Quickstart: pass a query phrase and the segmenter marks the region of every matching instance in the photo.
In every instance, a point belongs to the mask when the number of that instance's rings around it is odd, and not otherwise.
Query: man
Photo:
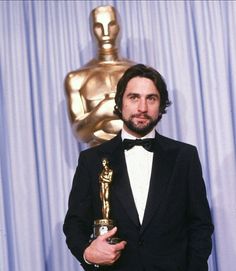
[[[86,143],[90,146],[94,146],[114,137],[122,127],[122,121],[113,113],[115,92],[117,83],[120,78],[123,74],[125,70],[135,64],[131,61],[123,58],[119,56],[118,51],[117,41],[120,28],[115,8],[111,6],[100,6],[91,11],[92,27],[98,46],[98,53],[96,57],[88,62],[85,66],[80,69],[71,72],[66,76],[65,83],[66,96],[68,111],[74,134],[76,138]]]
[[[170,103],[165,82],[159,73],[155,69],[139,64],[128,69],[120,80],[117,87],[115,113],[121,117],[124,123],[122,131],[113,139],[99,146],[81,152],[77,169],[75,175],[69,201],[69,208],[65,219],[64,230],[70,250],[81,263],[85,270],[93,270],[94,266],[100,270],[131,271],[208,271],[207,260],[211,251],[211,236],[213,229],[209,207],[198,154],[195,147],[162,136],[155,131],[156,124],[162,117]],[[101,201],[99,197],[99,175],[102,170],[102,162],[103,156],[107,158],[113,171],[113,180],[110,192],[111,218],[116,221],[116,227],[89,243],[93,221],[101,217]],[[108,244],[107,239],[118,233],[122,241],[114,245]],[[133,143],[139,144],[133,147]]]

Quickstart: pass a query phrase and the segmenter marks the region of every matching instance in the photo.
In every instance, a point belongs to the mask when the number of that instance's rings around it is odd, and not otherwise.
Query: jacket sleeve
[[[196,148],[195,147],[192,153],[192,158],[190,164],[188,176],[188,187],[189,191],[188,196],[188,205],[187,212],[189,241],[188,244],[188,271],[207,271],[208,269],[207,261],[209,256],[211,252],[212,246],[211,236],[213,232],[213,226],[210,211],[209,205],[207,200],[205,184],[202,175],[202,171],[201,166]]]
[[[85,262],[83,258],[83,254],[85,249],[89,244],[89,240],[92,233],[93,218],[92,208],[91,191],[90,189],[91,185],[91,181],[89,175],[89,169],[85,158],[82,153],[81,153],[76,171],[73,180],[72,188],[70,193],[69,198],[68,210],[64,221],[63,230],[66,236],[66,242],[71,252],[79,261],[85,270],[94,270],[93,265],[89,265]]]

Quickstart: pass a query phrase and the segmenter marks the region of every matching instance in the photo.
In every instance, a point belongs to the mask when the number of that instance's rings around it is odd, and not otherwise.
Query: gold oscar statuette
[[[102,202],[102,219],[98,219],[94,221],[93,230],[93,239],[97,238],[97,237],[106,233],[114,227],[114,220],[110,219],[110,204],[109,200],[110,192],[110,186],[112,182],[113,172],[113,171],[109,166],[109,162],[105,157],[102,161],[103,168],[101,173],[99,177],[100,191],[100,198]],[[113,244],[120,242],[120,239],[115,236],[108,239],[108,243]]]

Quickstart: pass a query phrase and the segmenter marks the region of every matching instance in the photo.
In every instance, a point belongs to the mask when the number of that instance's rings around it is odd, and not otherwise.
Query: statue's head
[[[100,48],[106,49],[110,49],[114,47],[115,47],[116,40],[120,29],[117,19],[116,10],[111,6],[102,6],[95,8],[91,13],[92,21],[92,25],[93,31],[98,42]]]
[[[102,161],[103,168],[107,168],[109,164],[109,161],[105,158],[103,158]]]

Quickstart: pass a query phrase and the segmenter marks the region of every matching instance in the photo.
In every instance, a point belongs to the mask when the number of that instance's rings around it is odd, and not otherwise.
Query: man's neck
[[[142,139],[147,138],[155,138],[155,128],[154,128],[148,133],[144,136],[140,137],[138,137],[130,133],[126,130],[125,131],[124,126],[121,131],[121,134],[122,140],[126,138],[129,139],[134,139],[138,138]]]

